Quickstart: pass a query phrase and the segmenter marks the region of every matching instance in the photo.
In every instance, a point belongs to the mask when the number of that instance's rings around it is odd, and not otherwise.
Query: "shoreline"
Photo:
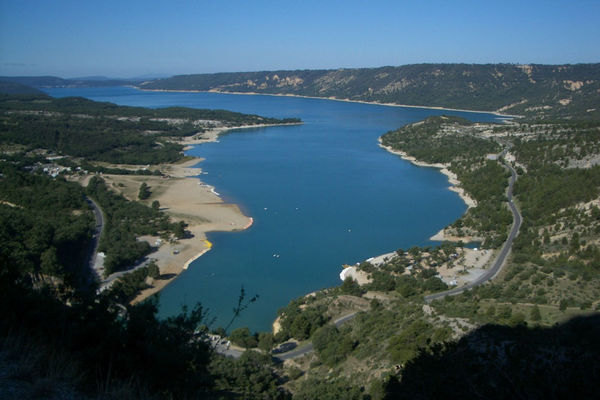
[[[456,175],[448,169],[449,165],[440,163],[433,164],[420,161],[413,157],[402,151],[396,150],[388,146],[383,145],[382,142],[381,137],[378,138],[378,143],[380,147],[393,154],[397,155],[404,160],[408,161],[416,166],[422,167],[435,168],[439,169],[441,173],[447,177],[450,185],[447,189],[458,194],[467,207],[467,209],[476,207],[477,203],[475,199],[471,198],[460,185],[461,184]]]
[[[202,168],[197,165],[205,159],[197,157],[190,157],[180,163],[157,165],[168,176],[166,180],[160,177],[136,176],[122,177],[113,181],[113,187],[120,187],[123,181],[147,181],[153,192],[147,203],[157,200],[161,203],[161,209],[175,221],[184,221],[188,226],[186,230],[190,232],[190,237],[178,240],[174,243],[161,243],[157,250],[147,256],[157,262],[161,276],[167,277],[153,280],[151,287],[141,290],[131,303],[136,304],[159,292],[182,273],[189,268],[191,264],[212,249],[212,243],[208,242],[206,234],[210,232],[239,232],[249,228],[254,224],[254,219],[245,215],[235,203],[225,203],[213,186],[207,184],[201,180]],[[304,122],[294,122],[291,123],[243,125],[230,127],[220,127],[175,141],[184,146],[184,151],[191,149],[195,145],[211,142],[218,142],[219,135],[236,130],[268,128],[274,126],[300,125]],[[147,237],[145,239],[152,245],[159,238]],[[135,193],[128,196],[135,199]],[[156,195],[153,190],[158,186]]]
[[[254,129],[258,129],[271,127],[303,125],[305,122],[292,122],[288,123],[266,124],[244,125],[233,127],[221,127],[180,139],[175,142],[184,146],[184,151],[190,150],[192,146],[204,143],[214,142],[218,142],[219,136],[223,134],[238,130]]]
[[[182,93],[217,93],[224,94],[247,95],[259,95],[281,97],[292,97],[312,99],[330,100],[335,101],[384,106],[394,107],[415,108],[427,109],[445,111],[452,111],[489,114],[511,119],[516,118],[521,118],[521,115],[504,114],[497,111],[490,111],[450,108],[438,106],[430,106],[414,105],[391,103],[383,103],[375,101],[371,101],[343,99],[332,97],[321,97],[301,95],[289,94],[260,93],[256,92],[234,92],[214,90],[210,90],[156,89],[146,89],[136,86],[129,86],[135,89],[142,91],[153,92]]]
[[[381,137],[379,137],[378,142],[379,146],[392,154],[397,155],[404,160],[408,161],[414,165],[420,167],[436,168],[447,177],[450,185],[447,189],[458,194],[467,207],[466,211],[477,206],[477,201],[468,195],[462,187],[460,187],[461,183],[455,174],[448,169],[449,165],[438,163],[434,164],[421,161],[412,156],[409,156],[406,152],[400,151],[384,145],[382,143]],[[449,235],[445,232],[447,227],[445,227],[428,239],[431,241],[452,241],[456,242],[461,241],[473,241],[478,240],[481,238],[471,236],[459,237]]]
[[[239,92],[224,92],[212,90],[206,91],[192,90],[144,89],[137,87],[133,87],[139,91],[195,93],[212,93],[254,95],[263,95],[285,97],[295,97],[337,101],[394,107],[416,108],[490,114],[507,118],[519,118],[520,116],[504,114],[493,111],[479,111],[438,107],[407,105],[388,103],[371,102],[356,100],[306,96],[287,94],[275,94]],[[436,168],[447,177],[450,185],[448,189],[458,194],[468,208],[477,207],[476,201],[469,196],[460,186],[460,182],[455,174],[448,169],[449,165],[441,164],[432,164],[420,161],[404,152],[395,150],[382,144],[381,137],[378,139],[380,147],[393,154],[397,155],[416,166],[423,167]],[[247,125],[236,127],[221,127],[177,141],[184,146],[186,151],[194,145],[210,142],[218,142],[218,136],[229,131],[276,126],[298,125],[304,122],[299,123]],[[134,299],[134,303],[141,301],[158,292],[192,264],[196,260],[211,249],[207,248],[200,251],[187,260],[179,273],[159,288],[146,289]],[[442,241],[450,239],[444,237],[444,229],[432,236],[429,240]],[[250,216],[248,225],[238,230],[244,230],[252,225],[253,220]],[[273,330],[276,329],[277,318],[273,323]],[[376,259],[381,256],[375,256],[369,259]],[[387,256],[393,253],[382,255]]]
[[[155,259],[160,271],[161,278],[154,279],[150,287],[143,290],[132,300],[132,304],[138,303],[159,292],[193,264],[192,263],[212,249],[212,244],[207,239],[207,233],[220,231],[225,232],[238,232],[249,228],[253,223],[253,218],[244,215],[236,204],[225,203],[212,186],[205,183],[198,177],[203,170],[199,167],[194,167],[203,159],[194,157],[178,164],[163,165],[161,169],[167,170],[169,178],[156,177],[153,181],[146,176],[138,177],[125,177],[130,179],[147,181],[149,186],[153,192],[148,202],[158,200],[163,211],[174,221],[183,221],[188,225],[186,229],[189,233],[188,237],[171,242],[166,241],[160,244],[155,252],[149,254],[148,258]],[[141,239],[155,245],[160,242],[158,237],[142,237]]]

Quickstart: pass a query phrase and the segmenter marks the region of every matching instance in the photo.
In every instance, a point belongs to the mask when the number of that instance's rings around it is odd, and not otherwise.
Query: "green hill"
[[[474,64],[416,64],[404,66],[354,69],[275,71],[182,75],[141,83],[139,88],[151,90],[188,90],[298,95],[375,102],[502,112],[510,114],[524,114],[539,117],[559,117],[600,118],[600,110],[597,106],[600,101],[600,64],[554,65]]]
[[[0,76],[1,81],[11,82],[38,88],[61,87],[94,87],[119,86],[135,84],[141,82],[140,80],[105,79],[99,79],[99,77],[90,77],[70,79],[65,79],[53,76]]]
[[[15,82],[4,81],[0,80],[0,94],[5,95],[45,95],[42,91],[26,85]]]

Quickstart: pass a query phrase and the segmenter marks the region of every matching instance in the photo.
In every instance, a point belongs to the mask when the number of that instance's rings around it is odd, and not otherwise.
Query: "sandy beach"
[[[150,187],[151,196],[143,202],[149,206],[156,200],[160,203],[160,209],[172,218],[173,222],[184,221],[187,225],[188,237],[172,242],[162,240],[157,237],[147,236],[139,237],[158,249],[147,257],[154,260],[158,266],[161,274],[161,278],[153,280],[151,287],[143,291],[134,299],[133,303],[139,302],[158,292],[190,266],[192,262],[210,250],[213,245],[206,239],[206,233],[217,231],[239,231],[249,228],[253,222],[252,218],[244,215],[237,205],[223,202],[213,187],[202,182],[198,176],[202,174],[202,169],[197,166],[203,159],[188,157],[179,163],[154,165],[149,168],[160,170],[165,176],[129,175],[119,175],[103,174],[102,176],[108,187],[130,200],[138,200],[139,188],[143,181]],[[220,134],[232,130],[268,127],[273,125],[254,125],[218,128],[179,141],[188,149],[191,145],[217,141]],[[128,169],[138,169],[140,166],[114,165],[116,167]],[[81,184],[86,185],[90,176],[79,179]]]
[[[134,303],[141,301],[162,289],[184,270],[188,268],[193,261],[211,249],[212,245],[206,238],[206,233],[213,231],[237,231],[246,229],[251,226],[253,219],[242,214],[237,205],[224,203],[212,187],[201,182],[196,176],[202,173],[201,168],[194,168],[202,159],[192,158],[177,164],[166,164],[155,166],[167,176],[112,175],[104,174],[103,178],[111,189],[131,200],[136,200],[140,184],[144,182],[150,187],[151,197],[143,202],[149,205],[155,200],[159,201],[161,210],[171,217],[173,221],[185,221],[188,225],[189,237],[172,242],[163,241],[158,238],[147,236],[139,239],[148,241],[152,246],[157,246],[158,250],[148,255],[149,259],[155,259],[162,277],[153,281],[152,287],[143,291],[135,298]]]
[[[139,187],[144,182],[150,187],[151,196],[143,202],[149,206],[156,200],[160,205],[160,209],[171,217],[172,222],[184,221],[187,225],[188,237],[171,242],[147,235],[138,239],[146,241],[157,250],[147,256],[159,266],[161,277],[152,281],[150,288],[143,290],[132,302],[139,302],[158,292],[185,270],[197,259],[213,247],[206,237],[206,233],[217,231],[238,231],[247,229],[252,225],[253,219],[243,214],[237,205],[224,203],[215,188],[202,182],[199,176],[203,173],[199,165],[203,158],[186,157],[182,162],[171,164],[151,165],[149,169],[159,169],[164,176],[144,175],[119,175],[103,174],[102,177],[109,188],[130,200],[138,200]],[[193,145],[217,141],[220,134],[234,130],[261,128],[282,125],[298,125],[302,122],[286,124],[259,124],[217,128],[177,141],[187,150]],[[109,165],[105,163],[98,163],[105,166],[136,170],[140,166],[126,165]],[[81,184],[86,185],[91,175],[78,179]]]

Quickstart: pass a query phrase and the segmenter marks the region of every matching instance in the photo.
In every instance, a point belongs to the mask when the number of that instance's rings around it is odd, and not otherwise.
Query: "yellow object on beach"
[[[208,248],[212,248],[212,243],[209,241],[205,239],[204,242],[205,246]]]

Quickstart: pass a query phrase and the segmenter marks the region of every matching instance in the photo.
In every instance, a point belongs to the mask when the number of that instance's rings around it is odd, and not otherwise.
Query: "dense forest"
[[[600,119],[600,110],[597,106],[600,101],[600,64],[556,65],[474,64],[415,64],[411,65],[355,69],[274,71],[182,75],[142,83],[139,87],[146,89],[191,90],[233,92],[250,92],[270,94],[286,94],[412,105],[431,106],[477,110],[498,110],[505,113],[536,115],[541,117],[582,118]]]
[[[491,140],[483,137],[473,128],[473,124],[461,118],[441,116],[443,117],[431,117],[423,121],[384,134],[381,140],[383,145],[402,151],[420,160],[430,163],[440,163],[449,165],[449,170],[456,174],[462,186],[477,202],[477,207],[470,208],[464,216],[454,224],[462,231],[473,230],[484,239],[483,246],[487,248],[498,248],[504,241],[513,217],[503,204],[506,200],[504,194],[508,181],[508,173],[499,163],[485,159],[487,155],[500,153],[502,146],[498,140]]]
[[[113,163],[145,165],[176,161],[182,159],[182,146],[171,140],[200,133],[211,128],[246,125],[289,123],[300,122],[296,119],[286,119],[282,120],[238,113],[222,110],[199,110],[176,107],[152,110],[136,107],[119,106],[109,103],[102,103],[80,98],[66,98],[56,99],[46,96],[0,96],[0,144],[17,144],[31,149],[40,148],[50,150],[60,154]]]
[[[91,234],[92,216],[84,200],[84,189],[63,179],[53,180],[41,175],[32,174],[9,162],[5,161],[0,163],[0,244],[0,255],[4,274],[9,269],[15,269],[32,282],[43,282],[47,280],[58,279],[65,283],[67,287],[80,287],[87,279],[85,270],[82,266],[87,264],[88,245]]]

